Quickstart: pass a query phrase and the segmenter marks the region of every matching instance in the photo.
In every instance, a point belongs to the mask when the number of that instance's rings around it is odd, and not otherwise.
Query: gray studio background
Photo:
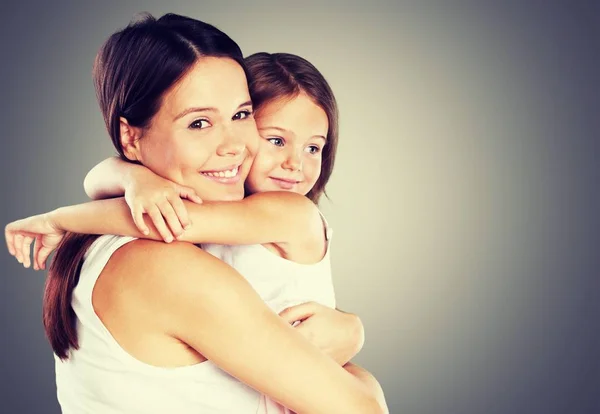
[[[356,361],[374,373],[383,386],[391,413],[430,414],[593,414],[600,413],[600,358],[598,258],[600,196],[597,192],[600,118],[600,9],[591,2],[529,7],[421,3],[403,4],[379,2],[330,4],[279,2],[104,2],[38,3],[24,1],[0,6],[0,113],[1,223],[86,200],[81,181],[92,165],[113,154],[96,102],[90,75],[94,55],[106,37],[126,24],[136,11],[176,12],[211,22],[237,40],[245,54],[261,51],[297,53],[313,62],[325,74],[338,98],[341,114],[341,137],[338,160],[323,209],[335,229],[332,249],[334,278],[340,307],[363,317],[367,341]],[[52,356],[41,325],[41,298],[45,274],[24,269],[5,251],[0,251],[0,413],[57,413]]]

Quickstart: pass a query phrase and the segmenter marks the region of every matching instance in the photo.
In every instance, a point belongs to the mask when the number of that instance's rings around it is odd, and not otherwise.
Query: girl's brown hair
[[[284,53],[268,53],[262,52],[251,55],[245,59],[249,77],[249,88],[255,111],[259,111],[264,104],[283,98],[293,99],[301,93],[305,93],[319,106],[325,111],[329,124],[327,136],[327,143],[323,149],[322,158],[321,174],[314,186],[306,196],[317,204],[322,194],[326,194],[325,187],[331,176],[333,170],[338,141],[338,107],[333,93],[329,85],[323,76],[310,62],[296,55]]]

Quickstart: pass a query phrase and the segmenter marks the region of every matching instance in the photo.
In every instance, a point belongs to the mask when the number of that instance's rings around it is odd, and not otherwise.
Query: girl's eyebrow
[[[289,131],[283,128],[274,126],[265,126],[267,127],[262,127],[258,128],[259,130],[268,129],[272,129],[277,130],[284,133],[290,132]]]
[[[257,129],[260,130],[265,130],[269,129],[276,130],[283,133],[294,133],[290,131],[280,127],[274,126],[264,126],[266,127],[261,127]],[[325,136],[321,135],[315,135],[310,138],[316,138],[324,140],[326,142],[327,142],[327,138]]]

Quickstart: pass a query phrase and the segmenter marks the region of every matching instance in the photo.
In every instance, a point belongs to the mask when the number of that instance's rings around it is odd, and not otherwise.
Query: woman
[[[249,284],[230,267],[194,246],[181,243],[168,244],[106,236],[98,240],[68,236],[59,247],[49,276],[45,302],[45,324],[56,354],[65,361],[57,360],[57,382],[59,398],[65,412],[79,412],[92,407],[101,412],[256,412],[258,396],[250,387],[270,396],[296,412],[382,412],[371,377],[354,368],[343,369],[322,353],[283,320],[269,310]],[[192,187],[203,200],[234,200],[243,197],[243,186],[257,139],[240,51],[232,40],[209,25],[170,14],[156,21],[149,19],[134,24],[110,38],[97,58],[95,73],[96,86],[103,114],[115,147],[121,154],[174,181]],[[200,112],[214,120],[208,131],[195,127],[193,118]],[[210,177],[218,170],[236,171],[228,180],[216,180]],[[74,315],[70,314],[70,291],[76,285],[73,301]],[[250,388],[228,376],[225,371],[247,384]],[[79,273],[79,261],[85,258]]]

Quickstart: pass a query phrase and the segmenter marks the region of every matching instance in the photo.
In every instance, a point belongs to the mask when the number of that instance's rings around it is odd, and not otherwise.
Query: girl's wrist
[[[60,207],[56,209],[44,214],[45,217],[48,222],[53,228],[65,231],[67,230],[64,226],[64,220],[65,210],[68,207]]]
[[[139,183],[144,175],[149,173],[151,171],[140,165],[135,164],[131,163],[133,164],[128,165],[125,172],[121,190],[124,192],[122,193],[128,192],[132,188],[138,183]]]

